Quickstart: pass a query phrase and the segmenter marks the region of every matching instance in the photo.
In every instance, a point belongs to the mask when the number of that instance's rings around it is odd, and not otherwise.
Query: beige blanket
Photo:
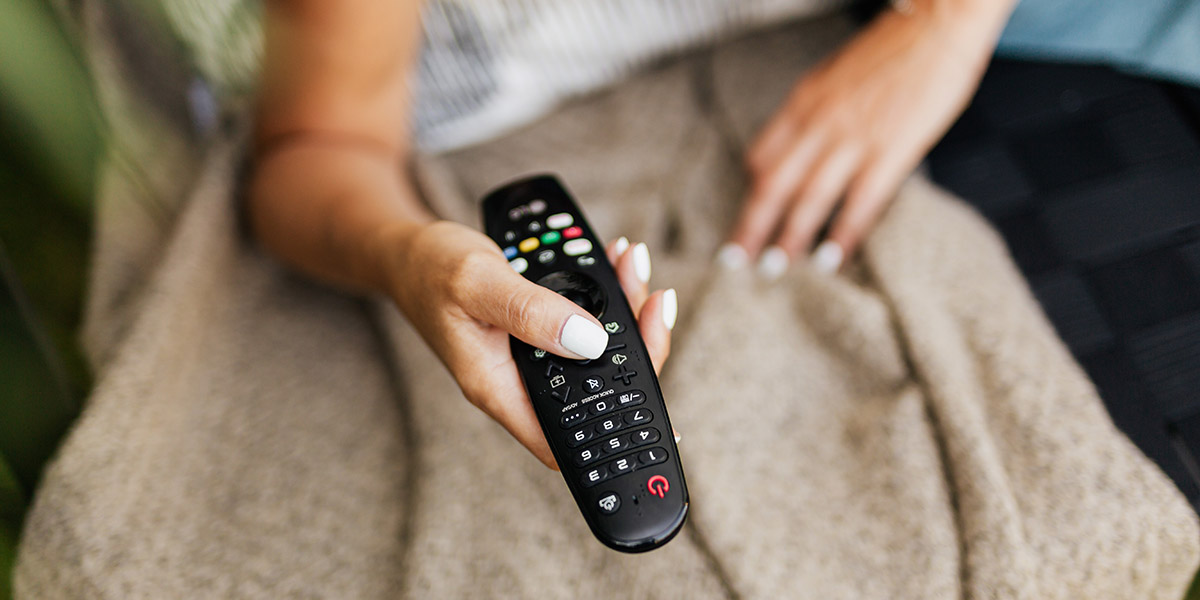
[[[600,235],[646,240],[655,258],[654,285],[678,287],[682,305],[672,358],[662,376],[693,501],[686,529],[665,548],[636,557],[615,553],[593,540],[562,482],[464,399],[433,355],[392,307],[338,295],[290,274],[254,247],[238,226],[235,187],[241,147],[233,134],[211,144],[194,179],[183,168],[169,181],[137,182],[114,164],[105,179],[87,342],[99,372],[97,389],[40,488],[25,531],[15,581],[18,598],[617,598],[622,597],[1180,599],[1200,559],[1200,533],[1194,513],[1164,475],[1115,430],[1093,388],[1046,322],[994,233],[972,211],[920,179],[911,180],[848,274],[829,278],[799,266],[775,285],[711,268],[709,259],[735,212],[744,184],[738,159],[746,141],[803,69],[850,31],[847,21],[827,19],[748,39],[665,65],[600,96],[580,101],[505,139],[417,164],[422,186],[436,209],[449,218],[477,223],[475,200],[490,187],[525,172],[557,171],[585,204]],[[150,134],[127,144],[138,161],[187,160],[187,149]],[[179,207],[150,204],[145,197],[187,190]],[[112,91],[105,102],[128,112],[137,102]]]

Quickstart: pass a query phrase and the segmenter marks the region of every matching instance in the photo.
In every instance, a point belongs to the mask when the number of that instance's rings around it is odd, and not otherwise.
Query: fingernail
[[[560,343],[566,350],[586,359],[596,359],[602,355],[608,344],[608,334],[601,326],[579,315],[572,315],[565,324],[560,335]]]
[[[673,431],[674,438],[674,442],[678,444],[681,439],[681,435],[678,433]]]
[[[716,261],[720,266],[726,270],[738,270],[744,268],[747,264],[749,259],[747,253],[740,245],[730,242],[722,245],[718,251],[716,257]]]
[[[649,281],[651,273],[651,264],[649,252],[645,243],[639,243],[633,247],[633,261],[636,275],[643,284]]]
[[[615,252],[618,257],[623,254],[630,244],[628,240],[624,235],[616,240],[615,245]]]
[[[667,289],[663,296],[663,301],[661,310],[662,318],[664,324],[668,330],[672,330],[676,322],[678,310],[676,289]]]
[[[785,251],[780,246],[772,245],[765,250],[760,258],[757,269],[760,276],[768,280],[772,281],[777,279],[785,273],[789,266],[790,261]]]
[[[844,252],[841,246],[836,242],[832,240],[825,240],[815,250],[811,258],[813,266],[817,271],[826,274],[831,274],[836,272],[840,267],[844,258]]]

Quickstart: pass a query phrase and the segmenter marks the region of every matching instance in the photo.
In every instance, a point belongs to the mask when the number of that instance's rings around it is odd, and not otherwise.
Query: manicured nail
[[[760,258],[757,269],[760,276],[768,280],[772,281],[777,279],[785,273],[789,266],[790,261],[785,251],[780,246],[772,245],[765,250]]]
[[[615,254],[619,257],[623,254],[630,244],[628,240],[624,235],[616,240],[615,245]]]
[[[818,272],[829,274],[835,273],[840,267],[844,258],[844,252],[841,246],[836,242],[832,240],[826,240],[817,246],[811,258],[813,266]]]
[[[673,432],[675,444],[676,443],[678,444],[681,439],[681,435],[674,431]]]
[[[668,330],[672,330],[676,322],[678,310],[676,290],[672,288],[664,292],[661,310],[662,319],[664,324]]]
[[[738,270],[744,268],[748,263],[749,259],[747,254],[743,247],[734,243],[730,242],[722,245],[718,251],[716,257],[716,261],[720,266],[726,270]]]
[[[565,324],[560,335],[560,343],[566,350],[586,359],[595,359],[601,356],[607,347],[608,341],[608,334],[601,326],[579,315],[572,315]]]
[[[651,273],[651,264],[649,252],[645,243],[638,243],[632,249],[634,266],[636,276],[643,284],[649,281]]]

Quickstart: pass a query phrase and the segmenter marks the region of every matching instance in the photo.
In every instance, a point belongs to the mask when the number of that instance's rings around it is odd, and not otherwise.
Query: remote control
[[[511,337],[512,352],[540,423],[567,484],[592,532],[603,544],[622,552],[643,552],[666,544],[681,529],[689,506],[688,493],[660,387],[633,314],[600,239],[596,236],[576,203],[555,176],[543,175],[514,181],[490,193],[482,202],[486,233],[498,243],[515,272],[566,297],[596,317],[609,333],[609,344],[602,357],[590,360],[565,359]]]

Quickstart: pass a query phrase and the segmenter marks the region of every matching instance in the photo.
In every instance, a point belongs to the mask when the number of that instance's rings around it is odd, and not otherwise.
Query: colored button
[[[663,499],[670,488],[669,483],[666,478],[661,475],[654,475],[646,482],[647,490],[653,495]],[[661,452],[661,458],[654,462],[662,462],[666,457],[665,452],[660,449],[652,449],[642,453],[648,456],[657,451]]]
[[[512,246],[508,246],[503,249],[503,252],[506,259],[511,259],[515,257],[518,252],[516,247]]]
[[[568,239],[577,238],[582,235],[582,231],[580,227],[576,226],[567,229],[563,231],[564,238]]]
[[[592,243],[586,239],[573,239],[565,243],[562,250],[569,256],[576,256],[588,253],[592,250]]]
[[[573,218],[571,214],[567,213],[558,213],[547,217],[546,222],[549,227],[553,229],[561,229],[569,227],[573,224]]]
[[[550,231],[545,233],[541,237],[541,241],[543,245],[548,245],[556,243],[561,239],[561,234],[557,231]]]
[[[530,252],[536,249],[539,245],[539,240],[535,237],[531,237],[521,241],[518,246],[520,252],[525,253]]]
[[[528,266],[528,261],[524,258],[516,258],[509,263],[512,268],[519,274],[523,273],[527,270]]]
[[[616,493],[608,492],[601,496],[597,503],[600,510],[603,514],[608,515],[614,514],[620,507],[621,502],[619,497]]]

